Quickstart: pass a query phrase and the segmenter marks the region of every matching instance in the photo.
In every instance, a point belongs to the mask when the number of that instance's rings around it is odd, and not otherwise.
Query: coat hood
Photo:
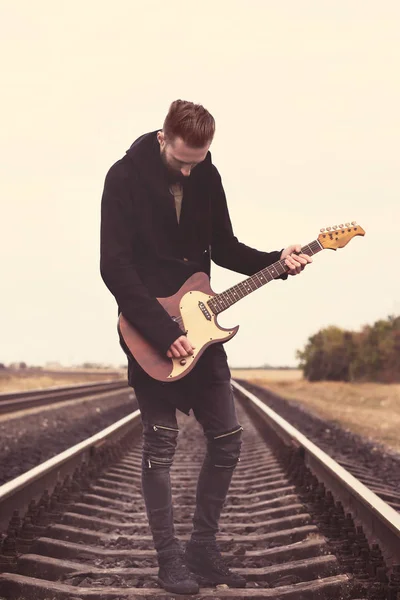
[[[144,179],[147,185],[154,189],[157,188],[159,192],[165,193],[169,186],[167,170],[161,159],[159,143],[157,139],[157,134],[158,130],[139,136],[125,153],[133,163],[140,177]],[[210,168],[211,162],[211,154],[209,150],[203,162],[196,166],[196,167],[188,178],[188,182],[195,182],[198,177],[202,177]]]

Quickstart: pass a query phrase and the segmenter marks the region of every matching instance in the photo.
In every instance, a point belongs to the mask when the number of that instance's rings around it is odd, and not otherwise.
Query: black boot
[[[196,580],[185,564],[182,554],[178,553],[168,555],[158,556],[159,565],[158,582],[166,591],[179,594],[196,594],[199,590],[199,586]]]
[[[187,566],[196,578],[200,585],[208,586],[212,585],[225,584],[231,587],[238,588],[246,587],[246,582],[245,578],[238,574],[232,573],[222,557],[216,542],[212,541],[208,542],[197,542],[190,540],[187,545],[184,558]]]

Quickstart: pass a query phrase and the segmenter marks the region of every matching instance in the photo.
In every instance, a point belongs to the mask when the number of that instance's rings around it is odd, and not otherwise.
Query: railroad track
[[[383,481],[382,478],[379,478],[371,474],[370,470],[363,466],[361,466],[354,461],[348,458],[342,458],[336,461],[346,469],[361,482],[389,505],[397,511],[400,512],[400,494],[399,490],[394,488]]]
[[[233,382],[238,400],[239,420],[244,427],[241,461],[236,469],[220,524],[219,544],[235,569],[247,577],[246,589],[201,588],[198,598],[260,598],[284,600],[397,600],[400,589],[400,515],[245,389]],[[159,588],[156,582],[157,567],[140,488],[140,417],[137,411],[116,424],[0,488],[0,530],[4,531],[0,555],[0,598],[7,600],[126,600],[136,598],[178,597]],[[189,539],[196,478],[201,465],[204,436],[194,419],[180,415],[180,435],[176,457],[171,473],[177,535],[183,540]]]
[[[334,436],[328,441],[321,434],[321,429],[326,430],[327,422],[314,415],[308,415],[296,406],[268,390],[256,384],[239,380],[238,383],[248,391],[252,392],[274,410],[283,416],[287,415],[293,425],[297,426],[304,431],[306,435],[310,435],[315,443],[355,477],[394,509],[400,512],[400,472],[398,468],[391,468],[391,463],[376,462],[377,458],[366,447],[365,441],[349,439],[343,431],[338,430]],[[332,432],[332,423],[327,426]]]
[[[62,387],[57,387],[47,388],[43,390],[33,390],[22,392],[16,392],[0,394],[0,414],[6,414],[35,407],[44,406],[73,399],[112,391],[127,388],[127,381],[117,380],[113,380],[104,382],[79,385],[73,385]]]

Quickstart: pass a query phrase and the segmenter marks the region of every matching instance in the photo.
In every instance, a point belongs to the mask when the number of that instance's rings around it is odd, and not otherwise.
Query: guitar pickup
[[[206,306],[203,302],[199,301],[198,304],[199,307],[201,311],[206,318],[206,319],[211,321],[211,315]]]

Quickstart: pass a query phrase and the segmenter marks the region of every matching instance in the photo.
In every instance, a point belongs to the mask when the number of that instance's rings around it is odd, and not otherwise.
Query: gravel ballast
[[[244,380],[235,380],[246,389],[254,394],[267,405],[300,431],[329,455],[339,462],[348,462],[368,470],[370,477],[380,482],[385,486],[389,486],[400,495],[400,455],[395,452],[391,452],[382,445],[371,441],[341,427],[335,423],[322,419],[309,411],[299,403],[283,398],[264,388]]]
[[[54,408],[49,407],[33,409],[0,417],[0,484],[1,485],[58,454],[63,451],[93,435],[137,409],[137,403],[131,388],[126,389],[79,400],[69,401]]]

